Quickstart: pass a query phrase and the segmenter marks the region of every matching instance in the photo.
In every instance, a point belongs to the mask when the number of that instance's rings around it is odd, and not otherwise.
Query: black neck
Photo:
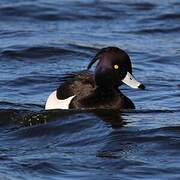
[[[105,95],[107,95],[112,94],[116,92],[116,93],[119,92],[120,92],[118,88],[118,87],[104,86],[99,86],[96,88],[96,92],[99,92]]]

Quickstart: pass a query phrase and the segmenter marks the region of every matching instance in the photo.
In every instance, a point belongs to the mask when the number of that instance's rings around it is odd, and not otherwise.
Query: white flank
[[[129,86],[133,88],[138,89],[138,88],[141,83],[136,80],[128,71],[125,77],[122,81],[124,83]]]
[[[58,92],[55,91],[51,93],[48,98],[46,102],[45,109],[45,110],[56,109],[69,109],[69,105],[72,100],[75,96],[74,94],[74,96],[70,96],[69,98],[62,100],[57,99],[56,93]]]

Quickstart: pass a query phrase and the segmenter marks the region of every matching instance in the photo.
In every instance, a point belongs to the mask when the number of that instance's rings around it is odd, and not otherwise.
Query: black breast
[[[129,98],[125,96],[118,90],[113,89],[111,90],[106,90],[99,88],[95,88],[97,89],[92,90],[87,93],[82,93],[75,97],[70,104],[70,108],[78,109],[81,108],[86,108],[105,109],[119,109],[117,110],[124,109],[134,109],[135,107],[133,103]]]

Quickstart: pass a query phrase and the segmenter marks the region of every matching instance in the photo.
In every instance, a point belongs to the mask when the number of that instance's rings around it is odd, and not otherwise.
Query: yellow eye
[[[114,66],[114,69],[119,69],[119,67],[116,63]]]

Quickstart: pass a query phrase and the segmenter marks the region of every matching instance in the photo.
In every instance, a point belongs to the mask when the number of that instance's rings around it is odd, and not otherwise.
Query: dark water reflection
[[[177,0],[167,1],[145,1],[111,1],[107,0],[69,1],[13,0],[0,0],[0,7],[0,110],[0,179],[55,179],[141,179],[180,179],[180,162],[179,153],[180,125],[179,121],[180,111],[180,85],[179,81],[180,73],[180,51],[179,47],[180,41],[179,35],[180,29],[180,4]],[[136,106],[136,110],[132,111],[93,110],[65,111],[43,111],[44,104],[49,93],[64,81],[63,74],[69,72],[83,70],[95,53],[101,48],[106,46],[117,46],[127,51],[132,60],[134,73],[138,80],[144,83],[147,88],[145,92],[133,90],[125,86],[121,86],[122,92],[132,99]]]

